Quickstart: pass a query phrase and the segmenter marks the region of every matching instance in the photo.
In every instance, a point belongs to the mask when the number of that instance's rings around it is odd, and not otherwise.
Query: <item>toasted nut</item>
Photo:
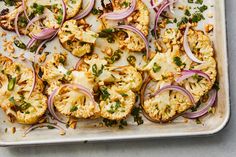
[[[208,33],[212,32],[214,28],[215,27],[211,24],[207,24],[206,26],[205,24],[205,32]]]

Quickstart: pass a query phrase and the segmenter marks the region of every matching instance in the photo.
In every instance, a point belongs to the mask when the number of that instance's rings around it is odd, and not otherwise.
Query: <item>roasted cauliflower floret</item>
[[[150,96],[144,100],[143,106],[142,106],[145,112],[149,117],[157,122],[168,122],[173,119],[175,118],[185,111],[191,108],[193,105],[187,96],[181,94],[181,93],[174,91],[169,91],[163,92],[153,97],[153,96],[150,97],[154,92],[165,86],[170,83],[168,83],[163,81],[159,81],[154,84],[151,84],[156,87],[151,87],[156,89],[153,91],[149,89],[148,93],[145,93],[145,95],[149,95]],[[149,93],[151,91],[153,92]]]
[[[33,124],[37,123],[44,114],[46,112],[47,106],[47,97],[42,94],[41,92],[33,92],[31,97],[30,98],[26,100],[22,100],[22,98],[18,100],[13,97],[10,97],[9,100],[10,101],[6,108],[6,106],[2,106],[3,109],[6,113],[11,119],[15,119],[18,123],[25,124]]]
[[[47,107],[46,103],[47,99],[42,93],[44,86],[40,79],[36,78],[36,85],[31,95],[29,94],[32,89],[33,83],[33,71],[22,63],[13,62],[13,61],[6,57],[0,56],[0,67],[1,71],[0,76],[0,97],[2,101],[1,106],[12,122],[16,120],[18,123],[27,124],[33,124],[38,122],[38,121],[43,115],[46,111]]]
[[[120,48],[126,48],[131,51],[136,52],[140,52],[145,49],[145,43],[144,43],[142,38],[140,38],[140,36],[130,31],[125,31],[127,35],[123,38],[124,37],[119,37],[119,40]]]
[[[217,73],[216,68],[216,61],[213,59],[215,58],[208,58],[208,61],[203,63],[204,64],[198,65],[193,67],[193,70],[199,70],[205,73],[209,76],[211,80],[210,81],[205,78],[201,77],[202,76],[194,75],[194,76],[187,79],[181,82],[180,84],[184,86],[193,96],[196,102],[204,95],[210,90],[215,82]]]
[[[136,8],[135,10],[127,19],[128,24],[133,25],[138,29],[146,36],[147,36],[149,32],[150,14],[148,7],[141,1],[143,0],[137,0]],[[118,11],[124,9],[128,7],[131,1],[129,0],[112,0],[113,4],[114,10]]]
[[[211,58],[212,57],[214,53],[214,49],[213,49],[211,40],[210,39],[207,35],[204,34],[204,32],[195,30],[189,30],[188,39],[189,44],[192,51],[196,56],[199,59],[207,62],[209,58]]]
[[[69,20],[64,23],[58,34],[59,38],[60,41],[63,47],[69,51],[74,55],[78,57],[80,57],[88,53],[92,52],[93,48],[93,46],[95,43],[98,36],[97,34],[89,29],[89,25],[88,25],[84,22],[82,22],[74,20]]]
[[[114,81],[116,85],[117,89],[117,90],[122,89],[122,90],[126,89],[127,90],[131,90],[136,92],[139,91],[142,85],[142,75],[132,66],[124,66],[122,67],[112,67],[110,68],[113,78],[114,76]]]
[[[177,65],[175,64],[174,59],[176,56],[176,54],[169,51],[165,53],[157,53],[153,59],[151,61],[144,69],[145,70],[149,70],[150,76],[154,79],[158,81],[161,80],[174,80],[174,75],[179,73],[180,71],[181,73],[181,68]]]
[[[35,3],[39,5],[44,6],[46,8],[50,8],[51,11],[55,14],[56,14],[60,13],[60,9],[62,12],[62,9],[61,0],[39,0],[41,1],[35,0],[27,0],[27,6],[29,6],[28,11],[32,11],[33,8],[32,7]],[[69,19],[73,17],[80,11],[82,4],[82,0],[64,0],[64,1],[66,5],[66,19]]]
[[[53,59],[49,61],[41,68],[43,73],[42,78],[42,79],[48,83],[50,87],[48,89],[48,94],[50,94],[55,88],[59,87],[62,83],[67,82],[69,78],[66,78],[70,75],[68,75],[68,71],[64,66],[66,59],[67,58],[63,55],[59,54],[54,54]]]
[[[106,118],[112,120],[119,120],[123,119],[127,117],[131,111],[135,103],[135,94],[130,90],[117,90],[117,87],[113,86],[111,87],[107,87],[103,86],[100,90],[101,90],[102,96],[101,95],[102,100],[100,103],[101,112],[101,116],[104,118]]]
[[[99,114],[100,109],[98,104],[91,100],[92,99],[85,94],[75,87],[76,88],[70,87],[64,87],[62,88],[61,88],[55,97],[54,102],[54,104],[57,110],[61,113],[67,116],[72,116],[78,118],[84,118],[97,117]]]
[[[95,87],[96,83],[95,82],[94,76],[90,73],[85,71],[72,71],[71,76],[72,78],[71,83],[75,84],[79,84],[82,85],[88,89],[92,92],[94,87]]]
[[[143,0],[138,0],[137,3],[136,8],[134,12],[131,16],[127,18],[128,23],[133,25],[138,29],[146,36],[148,35],[149,31],[150,15],[149,9],[147,7],[142,1]]]
[[[6,30],[11,31],[15,31],[15,28],[14,21],[18,12],[22,15],[23,9],[21,6],[8,13],[4,15],[1,15],[0,18],[0,27],[1,27]],[[18,20],[18,27],[19,33],[24,34],[25,34],[25,28],[27,24],[27,21],[24,20],[26,20],[25,17],[21,16],[19,18],[20,21],[21,20],[20,24],[19,26],[19,22]]]

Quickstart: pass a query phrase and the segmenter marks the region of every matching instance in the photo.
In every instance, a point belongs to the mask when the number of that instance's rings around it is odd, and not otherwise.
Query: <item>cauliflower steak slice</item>
[[[104,119],[105,118],[112,120],[120,120],[126,118],[130,113],[135,103],[135,94],[130,90],[117,90],[117,87],[113,86],[109,87],[104,86],[100,89],[102,93],[100,105],[101,111],[101,115]]]
[[[93,47],[95,43],[98,36],[97,33],[94,32],[90,30],[89,25],[84,22],[85,21],[82,22],[74,20],[69,20],[64,23],[58,34],[59,38],[60,41],[63,47],[69,51],[74,55],[78,57],[80,57],[84,55],[93,51]]]
[[[6,57],[0,56],[0,70],[1,68],[0,77],[0,97],[2,101],[1,107],[10,119],[12,122],[16,121],[23,124],[32,124],[37,123],[46,111],[47,107],[47,97],[44,95],[42,93],[44,86],[40,79],[36,78],[36,86],[34,90],[31,95],[29,95],[33,85],[33,71],[29,68],[22,64],[14,62],[10,59]]]
[[[72,116],[78,118],[86,118],[97,117],[99,114],[100,109],[98,104],[91,100],[91,98],[86,95],[76,88],[68,87],[67,86],[65,87],[60,88],[57,94],[54,99],[54,105],[58,111],[64,115],[68,116]]]

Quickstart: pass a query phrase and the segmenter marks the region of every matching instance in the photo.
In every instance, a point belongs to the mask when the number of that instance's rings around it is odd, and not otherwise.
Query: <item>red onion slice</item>
[[[92,10],[95,4],[95,0],[90,0],[88,5],[86,9],[85,9],[73,18],[73,19],[78,20],[79,20],[87,16]]]
[[[37,40],[35,38],[31,38],[29,42],[27,44],[27,49],[29,49]]]
[[[27,32],[27,31],[31,25],[32,25],[36,22],[47,17],[46,16],[45,14],[41,15],[35,17],[31,20],[29,21],[26,27],[25,32]]]
[[[60,126],[52,123],[43,123],[39,124],[33,125],[24,132],[24,136],[25,136],[32,131],[37,128],[44,127],[49,127],[47,126],[53,127],[59,130],[60,130],[60,134],[63,135],[67,132]]]
[[[201,64],[204,63],[204,62],[195,57],[195,56],[191,50],[188,42],[188,37],[189,27],[190,27],[188,23],[184,34],[184,39],[183,43],[184,49],[189,58],[194,62]]]
[[[191,93],[187,90],[179,86],[172,85],[168,85],[164,87],[159,90],[152,95],[153,96],[155,96],[163,92],[172,90],[175,91],[182,93],[182,94],[187,96],[193,105],[194,103],[195,105],[195,101]]]
[[[155,30],[157,30],[159,18],[163,11],[168,7],[173,4],[177,2],[177,0],[173,0],[172,2],[168,2],[163,4],[159,9],[156,15],[155,20],[154,29],[154,33],[156,40],[158,38],[157,35],[157,31]]]
[[[92,103],[96,104],[96,101],[95,101],[92,93],[85,87],[81,85],[77,84],[67,84],[63,85],[59,88],[55,89],[51,94],[48,99],[48,108],[53,117],[59,121],[60,122],[66,124],[66,122],[61,119],[61,118],[57,116],[55,112],[53,103],[54,101],[55,95],[63,88],[67,87],[72,88],[76,88],[80,90],[81,92],[90,97],[90,99],[94,102]]]
[[[25,4],[25,0],[22,0],[22,6],[24,13],[25,16],[29,23],[30,20],[28,15],[27,14],[27,9]]]
[[[43,31],[39,33],[35,35],[34,33],[32,36],[32,37],[38,40],[44,40],[52,37],[58,29],[50,28],[46,28],[42,30]]]
[[[67,8],[66,10],[66,5],[64,1],[65,0],[61,0],[62,5],[62,9],[63,13],[61,25],[62,26],[66,19],[66,12]]]
[[[217,93],[216,89],[212,89],[209,93],[209,98],[207,102],[205,103],[206,105],[202,108],[197,111],[193,112],[186,112],[183,116],[183,117],[191,119],[193,119],[201,117],[208,113],[209,109],[213,106],[216,100],[217,94]]]
[[[42,42],[38,47],[35,53],[36,55],[39,54],[40,49],[44,46],[43,45],[52,40],[56,37],[58,32],[59,32],[59,29],[58,29],[53,36],[49,39]]]
[[[75,68],[75,70],[78,70],[80,65],[83,63],[83,59],[78,59],[80,60],[76,63]]]
[[[186,79],[191,77],[197,74],[197,75],[201,76],[209,81],[211,81],[211,80],[208,74],[205,73],[199,70],[184,70],[181,72],[182,76],[177,79],[176,82],[179,83]]]
[[[121,12],[115,12],[105,13],[99,18],[105,18],[109,20],[119,20],[124,19],[131,15],[134,11],[136,6],[136,2],[137,4],[136,0],[132,0],[130,8],[122,10]]]
[[[147,39],[143,33],[141,31],[134,27],[129,25],[118,25],[120,26],[116,26],[116,28],[121,29],[125,29],[133,32],[140,36],[140,39],[141,37],[143,41],[144,41],[146,49],[146,56],[148,60],[150,56],[149,49],[149,44]]]
[[[151,0],[150,2],[152,7],[156,13],[157,12],[158,12],[159,9],[158,6],[161,6],[167,3],[167,0],[163,0],[161,3],[157,4],[156,4],[155,0]]]
[[[17,12],[16,16],[14,21],[15,31],[20,41],[21,41],[20,38],[21,40],[21,36],[19,32],[18,25],[18,21],[20,13],[21,12]]]

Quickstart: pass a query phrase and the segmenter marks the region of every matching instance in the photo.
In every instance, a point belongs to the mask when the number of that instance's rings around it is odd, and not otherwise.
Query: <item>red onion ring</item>
[[[146,56],[148,60],[150,58],[149,47],[149,43],[147,39],[143,33],[141,31],[134,27],[129,25],[118,25],[120,26],[116,26],[116,28],[121,29],[125,29],[133,32],[140,36],[140,38],[144,41],[146,49]]]
[[[141,89],[140,96],[141,106],[145,105],[144,104],[145,98],[144,96],[146,89],[147,86],[152,79],[148,76],[144,79],[144,81]]]
[[[61,0],[62,6],[63,16],[62,20],[61,25],[62,26],[66,19],[66,12],[67,8],[66,10],[66,5],[64,1],[65,0]]]
[[[83,63],[83,59],[81,59],[76,63],[75,68],[75,70],[78,70],[80,65]]]
[[[155,4],[155,1],[153,0],[150,1],[152,7],[156,13],[157,12],[158,12],[159,9],[158,6],[161,6],[167,3],[167,0],[163,0],[160,4]]]
[[[61,119],[56,113],[54,109],[53,101],[54,99],[55,94],[57,93],[59,89],[58,88],[54,90],[51,94],[48,99],[48,107],[49,111],[54,118],[60,122],[64,124],[67,124],[67,122]]]
[[[52,40],[56,37],[58,32],[59,32],[59,29],[58,29],[53,36],[49,39],[42,42],[38,47],[35,53],[35,54],[39,54],[39,52],[43,45]]]
[[[195,56],[191,50],[188,42],[188,37],[189,27],[190,27],[188,23],[184,34],[184,39],[183,43],[184,49],[189,58],[194,62],[201,64],[204,63],[204,62],[195,57]]]
[[[21,42],[21,36],[19,32],[18,26],[18,22],[19,16],[21,12],[17,12],[17,14],[14,21],[15,31],[17,35]]]
[[[197,111],[193,112],[187,112],[182,116],[186,118],[193,119],[201,117],[208,113],[208,112],[210,108],[211,107],[213,106],[216,100],[217,95],[217,91],[214,89],[212,89],[209,93],[209,97],[207,102],[205,104],[207,105],[205,106],[201,109]]]
[[[31,38],[29,42],[27,44],[27,49],[29,49],[37,40],[35,38]]]
[[[205,73],[199,70],[184,70],[181,72],[182,76],[177,79],[176,82],[179,83],[186,79],[191,77],[197,74],[198,75],[203,77],[209,81],[211,81],[211,80],[208,74]]]
[[[62,120],[61,119],[61,118],[57,116],[55,112],[53,103],[54,101],[55,96],[62,88],[67,87],[72,88],[76,88],[80,90],[81,92],[90,97],[90,99],[94,102],[92,103],[96,104],[96,101],[95,101],[92,93],[85,87],[81,85],[77,84],[67,84],[63,85],[59,88],[55,89],[50,95],[48,99],[48,106],[49,110],[53,117],[59,121],[60,122],[66,124],[66,122]]]
[[[77,15],[72,19],[79,20],[87,16],[92,10],[95,4],[95,0],[90,0],[88,5],[87,8],[82,11]]]
[[[22,6],[24,13],[25,16],[28,21],[30,21],[29,16],[27,14],[25,2],[25,0],[22,0]]]
[[[122,10],[124,11],[119,12],[115,12],[105,13],[103,15],[102,14],[100,18],[105,18],[109,20],[119,20],[124,19],[131,15],[134,11],[136,6],[136,2],[137,4],[136,0],[132,0],[130,8],[126,9]]]
[[[40,15],[35,17],[31,20],[29,21],[27,25],[25,30],[27,30],[24,32],[28,32],[26,31],[28,30],[30,26],[34,24],[34,22],[36,22],[46,17],[46,15],[44,14],[42,15]]]
[[[42,30],[43,31],[39,33],[35,35],[34,33],[32,36],[32,37],[38,40],[44,40],[52,37],[58,29],[50,28],[46,28]]]
[[[33,130],[40,127],[46,127],[50,126],[55,128],[59,130],[60,130],[60,134],[63,135],[67,132],[60,126],[52,123],[43,123],[39,124],[33,125],[27,129],[24,133],[24,137],[25,136]]]
[[[172,2],[168,2],[163,4],[159,9],[157,13],[155,18],[154,33],[156,40],[158,37],[157,36],[157,32],[156,32],[158,25],[159,18],[162,13],[166,8],[172,4],[176,3],[177,0],[173,0]]]
[[[186,95],[188,97],[192,104],[195,104],[195,101],[191,93],[187,90],[179,86],[172,85],[168,85],[164,87],[155,92],[152,96],[155,96],[163,92],[171,90],[177,91],[183,94],[184,95]]]

